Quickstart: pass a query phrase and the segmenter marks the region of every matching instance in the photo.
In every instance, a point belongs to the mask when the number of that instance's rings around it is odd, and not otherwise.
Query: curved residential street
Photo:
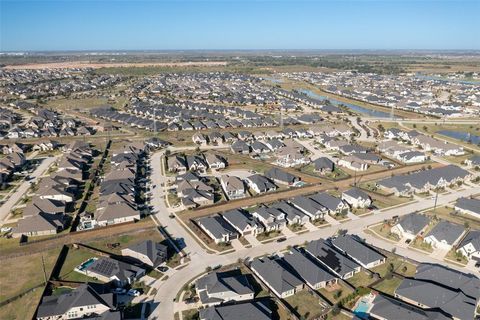
[[[203,272],[209,267],[234,263],[241,259],[250,258],[283,250],[288,246],[299,245],[307,241],[333,236],[340,229],[345,229],[352,233],[361,234],[367,242],[386,250],[390,251],[395,247],[398,253],[409,257],[420,262],[429,262],[446,264],[452,268],[465,271],[465,269],[430,256],[372,236],[363,232],[365,228],[395,216],[401,216],[411,212],[424,210],[435,206],[433,197],[418,200],[400,206],[379,211],[378,213],[324,228],[298,235],[292,235],[285,241],[280,243],[274,242],[254,245],[250,248],[244,248],[228,254],[213,254],[208,252],[201,246],[197,242],[190,233],[186,231],[177,219],[169,218],[169,211],[165,204],[165,194],[162,185],[167,179],[163,173],[162,165],[160,160],[163,154],[163,150],[152,155],[152,183],[157,186],[153,191],[152,203],[155,209],[155,216],[158,220],[174,238],[182,238],[186,246],[184,250],[188,255],[190,260],[186,266],[178,270],[169,270],[168,279],[163,281],[159,280],[153,285],[157,290],[154,300],[154,304],[152,316],[155,319],[169,320],[174,318],[174,314],[177,310],[174,301],[175,297],[182,287]],[[454,201],[459,197],[466,197],[479,193],[475,187],[465,185],[465,189],[457,191],[444,195],[438,199],[437,206],[441,206]]]

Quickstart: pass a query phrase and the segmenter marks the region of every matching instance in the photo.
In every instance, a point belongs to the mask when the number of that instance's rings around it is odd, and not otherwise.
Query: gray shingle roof
[[[408,299],[415,301],[431,308],[438,307],[442,310],[450,315],[460,319],[473,319],[475,311],[476,305],[475,299],[469,297],[458,291],[453,291],[433,283],[428,282],[415,279],[411,279],[405,278],[395,292],[396,293]]]
[[[364,265],[386,258],[384,256],[371,248],[371,247],[360,241],[352,235],[347,234],[345,235],[337,237],[332,240],[332,244],[337,248],[344,252],[355,260],[360,262]]]
[[[460,225],[452,223],[448,221],[440,221],[428,234],[427,236],[433,236],[439,241],[445,240],[448,244],[452,245],[461,235],[464,231],[464,227]]]
[[[285,262],[305,281],[313,286],[321,282],[331,281],[336,277],[333,275],[296,249],[293,249],[290,253],[285,255],[284,258]]]
[[[480,199],[479,199],[459,198],[456,203],[455,206],[461,209],[471,211],[475,213],[480,214]]]
[[[419,320],[446,320],[450,318],[437,311],[425,311],[419,308],[405,303],[398,300],[381,295],[377,295],[373,302],[373,306],[370,312],[374,317],[380,317],[384,319],[394,320],[398,319]]]
[[[206,308],[199,311],[200,320],[263,320],[272,319],[272,312],[263,302],[259,301],[255,301],[251,302],[231,305],[218,306],[210,307]]]
[[[279,262],[281,259],[277,260],[269,258],[258,258],[253,260],[250,267],[254,270],[259,274],[260,274],[264,281],[277,292],[281,294],[290,290],[291,290],[304,283],[299,278],[289,271]]]
[[[400,218],[400,219],[399,223],[404,230],[414,235],[418,234],[429,222],[429,218],[427,216],[419,214],[420,213],[411,213]]]

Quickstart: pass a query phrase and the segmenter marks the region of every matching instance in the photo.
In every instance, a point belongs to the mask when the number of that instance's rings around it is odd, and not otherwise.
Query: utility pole
[[[433,212],[434,214],[436,213],[436,209],[438,197],[438,194],[439,192],[437,187],[435,199]]]
[[[41,257],[42,263],[43,272],[45,284],[47,283],[47,277],[45,267],[44,258],[43,253]]]

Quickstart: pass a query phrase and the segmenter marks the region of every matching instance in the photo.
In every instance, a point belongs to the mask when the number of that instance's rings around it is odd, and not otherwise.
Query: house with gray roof
[[[305,214],[309,216],[311,220],[315,220],[323,218],[326,213],[327,215],[328,209],[318,203],[312,199],[308,197],[304,196],[298,196],[290,200],[290,204],[297,208]]]
[[[244,198],[246,195],[246,190],[244,182],[239,178],[235,176],[223,175],[222,175],[220,179],[220,183],[223,190],[226,196],[229,200],[234,199]]]
[[[283,257],[284,261],[290,266],[292,271],[298,275],[306,284],[314,290],[331,286],[336,284],[338,279],[331,273],[329,272],[316,261],[306,253],[302,253],[300,249],[294,248],[288,253]]]
[[[39,236],[52,235],[57,233],[61,231],[65,227],[66,219],[66,215],[61,215],[53,214],[42,212],[38,212],[37,214],[26,216],[18,220],[17,225],[12,232],[12,236],[17,239],[23,235],[28,236]]]
[[[363,267],[369,269],[380,265],[386,262],[386,257],[375,250],[362,241],[358,237],[348,234],[344,234],[346,235],[341,235],[331,240],[332,245],[339,251],[346,255],[359,264]]]
[[[470,215],[478,219],[480,219],[480,199],[470,198],[458,198],[456,202],[454,208],[456,210],[464,214]]]
[[[413,240],[418,235],[423,233],[429,224],[430,220],[427,216],[415,212],[407,215],[402,216],[396,224],[391,228],[391,232],[397,234],[401,238]]]
[[[373,306],[365,312],[376,319],[387,320],[407,319],[410,320],[445,320],[452,319],[439,311],[435,310],[424,310],[418,307],[390,297],[378,294],[372,302]]]
[[[229,305],[215,306],[210,307],[199,310],[199,320],[264,320],[268,320],[272,319],[272,312],[268,306],[262,301],[254,301],[250,302]]]
[[[319,172],[321,174],[325,174],[333,172],[335,168],[335,165],[333,161],[326,157],[321,157],[313,161],[314,169],[315,172]]]
[[[250,153],[250,147],[245,141],[241,140],[237,140],[231,144],[231,149],[233,153],[246,154]]]
[[[455,165],[448,165],[443,167],[424,170],[400,176],[395,176],[378,181],[377,184],[380,188],[388,192],[391,192],[398,196],[403,196],[410,195],[413,193],[423,193],[436,188],[446,187],[459,181],[469,181],[473,175],[469,172]]]
[[[195,283],[195,288],[202,304],[206,306],[209,306],[221,304],[232,301],[237,301],[253,300],[255,292],[252,285],[248,277],[237,270],[231,270],[233,271],[219,272],[211,272],[197,279]]]
[[[278,209],[284,212],[285,214],[286,219],[289,224],[294,224],[303,225],[309,221],[309,216],[304,213],[300,210],[294,206],[291,205],[287,202],[283,200],[277,202],[270,205],[273,209],[274,208]]]
[[[468,259],[472,259],[478,261],[480,261],[480,230],[473,230],[475,231],[470,231],[463,239],[457,247],[457,251],[461,253]]]
[[[321,239],[309,242],[306,247],[306,252],[316,259],[331,272],[335,275],[342,279],[348,279],[361,270],[361,266],[357,263],[333,248],[333,246],[323,239]]]
[[[122,255],[125,256],[131,257],[151,267],[155,268],[164,263],[165,263],[168,257],[168,247],[160,243],[149,240],[145,240],[131,246],[127,248],[121,250]]]
[[[438,284],[453,290],[458,290],[464,293],[465,295],[474,299],[478,302],[480,298],[480,279],[475,275],[458,271],[441,265],[429,263],[423,263],[418,265],[414,278],[418,280],[427,281]]]
[[[346,201],[351,207],[356,208],[367,208],[371,206],[372,202],[371,198],[367,193],[363,191],[358,188],[354,187],[342,193],[342,200]]]
[[[212,239],[213,239],[215,243],[229,243],[232,239],[236,239],[238,235],[232,226],[224,220],[221,216],[217,215],[212,215],[214,216],[209,216],[197,219],[196,222],[199,227]]]
[[[258,219],[265,227],[265,231],[270,232],[268,231],[280,230],[286,227],[286,214],[282,211],[277,208],[264,206],[260,206],[254,209],[251,213],[254,217]]]
[[[341,214],[343,213],[347,213],[349,209],[349,207],[347,203],[341,199],[331,195],[325,192],[321,192],[308,197],[318,203],[324,207],[328,210],[328,214],[333,215]]]
[[[36,320],[63,319],[98,318],[109,316],[109,319],[121,319],[120,311],[115,311],[115,296],[111,293],[105,293],[97,291],[92,285],[86,283],[81,285],[69,292],[61,295],[44,296],[38,307],[36,315]]]
[[[240,234],[243,236],[250,234],[257,235],[265,231],[265,229],[261,223],[255,218],[248,213],[241,209],[235,209],[228,211],[221,214],[226,221]]]
[[[454,319],[462,320],[474,318],[477,303],[475,299],[465,295],[464,293],[458,290],[452,290],[431,282],[421,280],[405,278],[394,292],[395,297],[409,303],[424,309],[439,308]]]
[[[300,177],[297,176],[275,167],[270,169],[265,172],[265,177],[266,177],[278,184],[293,185],[301,180]]]
[[[73,270],[106,283],[113,282],[116,286],[122,287],[132,283],[137,280],[145,274],[145,269],[141,268],[129,263],[107,257],[102,257],[97,259],[92,263],[83,269],[77,267]]]
[[[245,179],[249,187],[259,194],[268,192],[277,190],[277,186],[269,179],[264,176],[258,174],[254,174],[246,178]]]
[[[282,259],[278,259],[267,257],[262,258],[256,258],[250,263],[250,268],[262,282],[280,298],[285,298],[294,294],[298,291],[303,289],[303,281],[286,268],[286,266],[282,263]]]
[[[463,226],[447,221],[442,220],[434,226],[430,232],[425,237],[424,241],[430,244],[435,248],[440,248],[446,250],[450,250],[459,240],[465,231],[465,229]]]
[[[464,161],[467,166],[475,168],[476,167],[480,167],[480,155],[476,155]]]

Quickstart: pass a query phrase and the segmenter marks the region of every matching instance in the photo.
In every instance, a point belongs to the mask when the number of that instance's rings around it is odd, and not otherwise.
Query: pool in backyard
[[[80,272],[84,272],[87,268],[97,260],[97,258],[90,258],[75,268],[76,270]]]
[[[369,317],[368,313],[372,306],[370,299],[368,299],[362,298],[358,303],[356,307],[353,312],[358,318],[363,319],[369,319]]]

